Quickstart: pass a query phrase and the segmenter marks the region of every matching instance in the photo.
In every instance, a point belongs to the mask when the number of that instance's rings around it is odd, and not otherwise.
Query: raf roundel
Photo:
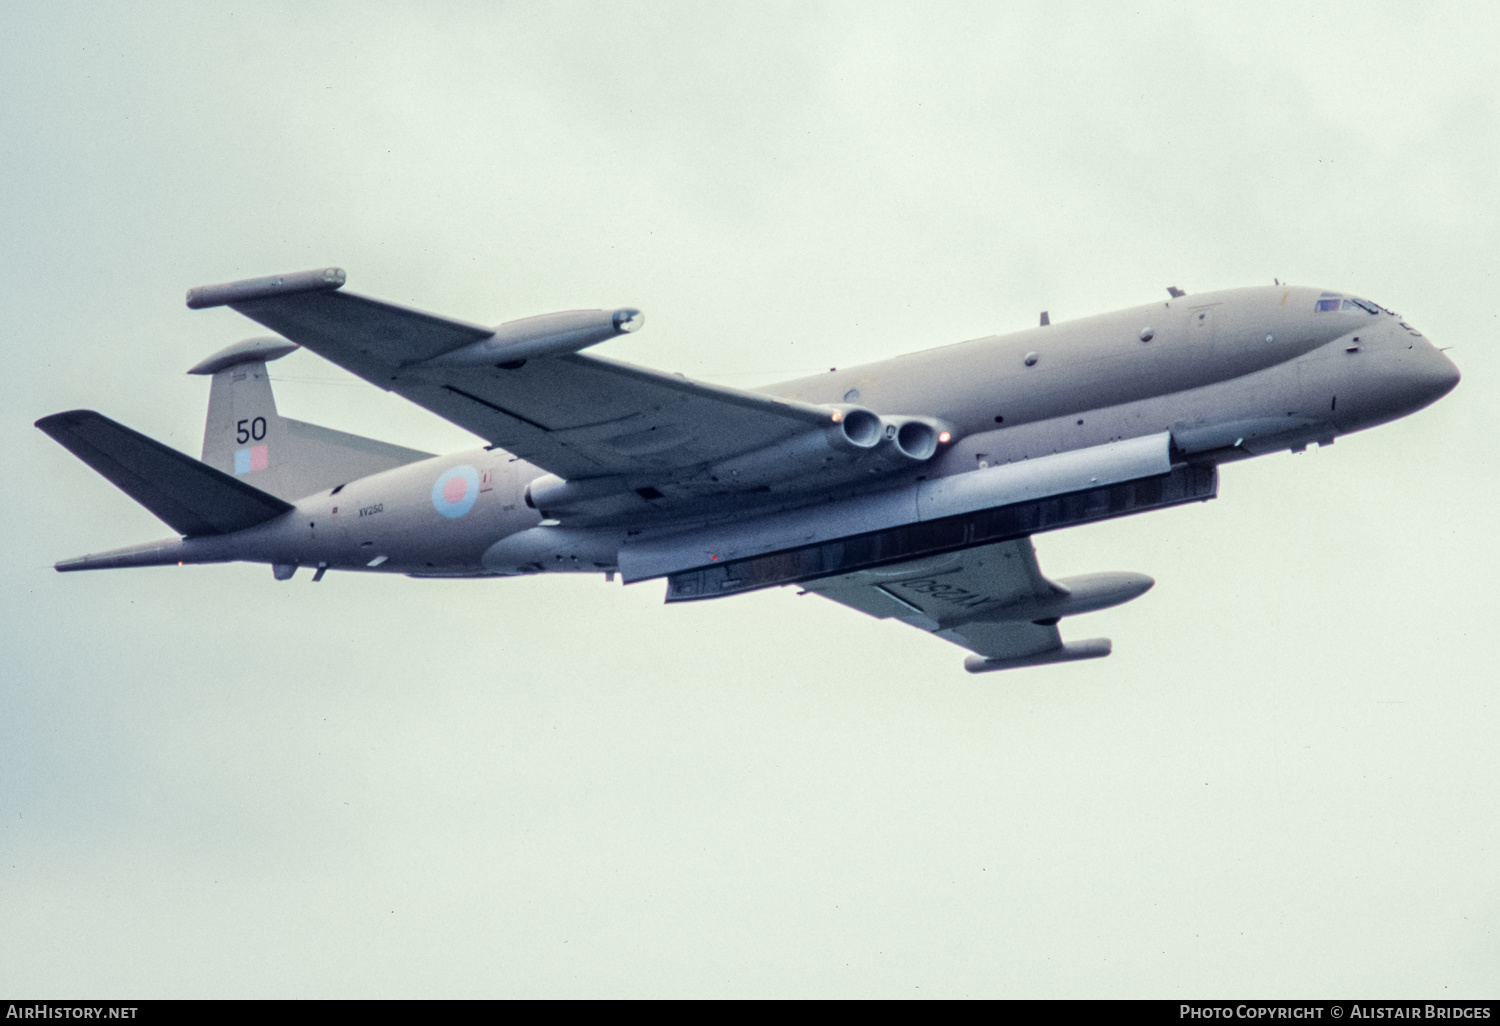
[[[473,508],[479,493],[479,474],[473,466],[461,465],[450,469],[439,476],[432,488],[431,497],[434,508],[446,518],[461,518]]]

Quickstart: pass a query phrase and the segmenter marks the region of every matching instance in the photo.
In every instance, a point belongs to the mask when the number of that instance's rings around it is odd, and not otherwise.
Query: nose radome
[[[1437,352],[1438,360],[1434,364],[1430,372],[1433,387],[1435,391],[1434,399],[1445,395],[1458,385],[1461,379],[1461,375],[1456,365],[1443,352]]]
[[[1461,381],[1461,373],[1455,364],[1443,353],[1443,360],[1447,367],[1448,372],[1447,377],[1448,382],[1444,390],[1444,394],[1453,389]]]
[[[1460,372],[1454,363],[1441,351],[1433,350],[1431,356],[1409,371],[1410,379],[1409,387],[1419,405],[1425,406],[1439,399],[1454,389],[1461,379]]]

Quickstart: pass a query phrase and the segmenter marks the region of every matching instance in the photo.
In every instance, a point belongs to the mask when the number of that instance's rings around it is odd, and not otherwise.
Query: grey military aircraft
[[[568,311],[483,327],[343,291],[345,272],[334,268],[193,288],[188,308],[229,307],[275,332],[222,348],[188,372],[212,377],[201,462],[88,410],[53,414],[36,425],[160,518],[181,537],[63,561],[58,571],[240,561],[269,563],[279,581],[301,568],[406,574],[415,577],[500,577],[547,572],[619,573],[627,583],[665,577],[668,602],[701,600],[791,584],[877,617],[905,621],[972,651],[964,667],[977,672],[1106,656],[1109,640],[1062,641],[1059,619],[1133,600],[1155,583],[1140,573],[1103,573],[1052,581],[1039,571],[1032,534],[1215,497],[1219,464],[1278,451],[1295,451],[1420,410],[1453,389],[1460,375],[1448,358],[1399,315],[1351,294],[1278,284],[1193,295],[1171,287],[1168,300],[1092,317],[979,339],[750,391],[724,387],[581,352],[642,327],[637,309]],[[266,365],[302,347],[491,441],[486,447],[441,457],[279,416]]]

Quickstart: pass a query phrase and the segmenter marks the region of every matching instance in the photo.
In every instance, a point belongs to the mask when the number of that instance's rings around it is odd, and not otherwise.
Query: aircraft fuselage
[[[817,405],[855,404],[881,415],[922,415],[951,426],[951,438],[931,460],[870,482],[850,481],[817,493],[790,480],[785,487],[761,487],[731,503],[736,515],[764,515],[1134,438],[1171,431],[1174,454],[1188,461],[1216,463],[1318,443],[1403,416],[1432,402],[1457,384],[1458,372],[1442,352],[1395,314],[1318,289],[1278,286],[1207,293],[939,348],[770,386],[761,392]],[[614,571],[616,549],[639,531],[687,530],[726,514],[710,497],[655,515],[647,502],[633,517],[597,513],[559,524],[528,504],[526,486],[546,471],[492,447],[435,457],[362,478],[296,501],[291,513],[235,534],[195,538],[120,554],[118,561],[90,566],[230,560],[432,576],[482,576],[542,571]],[[675,481],[666,478],[641,492],[671,496]],[[528,531],[521,555],[501,544]],[[568,543],[550,547],[553,533]]]

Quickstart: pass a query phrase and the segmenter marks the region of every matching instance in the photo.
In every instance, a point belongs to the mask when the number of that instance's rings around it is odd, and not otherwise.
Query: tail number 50
[[[253,439],[257,441],[265,439],[267,424],[265,417],[256,417],[251,420],[240,420],[236,427],[236,437],[238,443],[243,444]]]

